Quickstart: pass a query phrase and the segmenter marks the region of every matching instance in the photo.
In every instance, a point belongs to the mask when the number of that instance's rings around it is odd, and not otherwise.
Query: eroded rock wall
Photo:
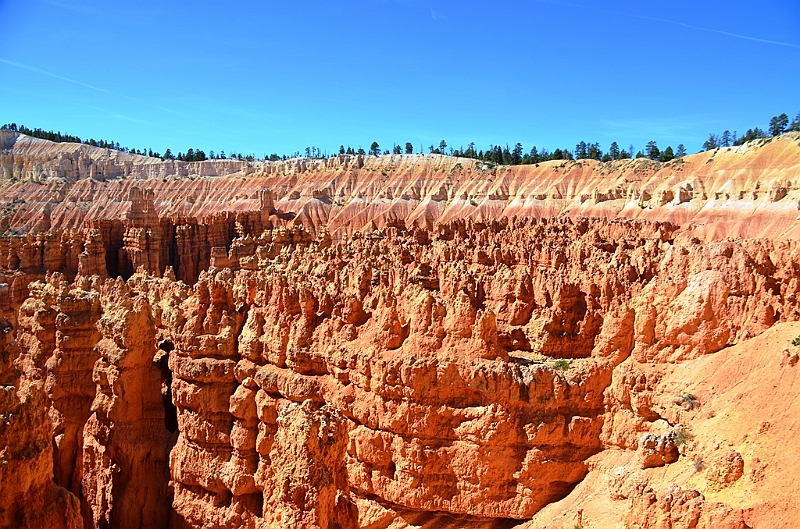
[[[5,452],[0,487],[11,499],[1,513],[4,526],[36,525],[55,513],[70,527],[305,527],[506,526],[532,519],[580,491],[588,475],[616,457],[642,457],[642,473],[686,458],[675,442],[683,424],[692,420],[696,397],[683,392],[668,397],[658,392],[671,366],[696,362],[785,322],[800,320],[800,248],[793,238],[723,238],[710,227],[678,221],[699,193],[717,180],[698,178],[691,189],[653,196],[671,221],[641,219],[563,215],[564,199],[607,205],[639,190],[598,191],[582,199],[578,188],[612,167],[551,167],[550,193],[539,197],[537,182],[512,173],[461,174],[426,160],[392,159],[392,169],[371,160],[344,158],[269,167],[238,185],[242,195],[226,210],[224,191],[190,180],[174,183],[182,203],[171,213],[157,181],[138,186],[123,178],[110,188],[106,215],[83,211],[58,228],[68,208],[50,209],[54,226],[37,233],[0,238],[0,309],[9,314],[3,343],[6,425],[0,427]],[[628,527],[742,525],[746,512],[715,492],[730,485],[720,477],[706,492],[685,487],[649,488],[647,478],[626,470],[607,479],[625,484],[613,493],[625,512],[614,519]],[[100,192],[101,182],[78,180],[68,193]],[[25,227],[30,209],[4,216],[9,226]],[[394,171],[395,180],[379,187],[379,169]],[[313,188],[320,175],[332,176],[328,188]],[[739,454],[744,474],[757,462]],[[660,168],[641,168],[641,176],[654,179]],[[756,184],[743,176],[729,191]],[[527,210],[519,202],[530,191],[534,196]],[[255,188],[270,180],[278,193]],[[759,152],[792,146],[772,142]],[[475,194],[463,194],[469,176]]]
[[[797,244],[755,240],[706,244],[680,234],[672,223],[570,219],[459,221],[442,225],[436,233],[392,229],[339,244],[282,228],[234,240],[228,250],[213,257],[228,266],[202,273],[194,285],[140,271],[127,281],[81,277],[71,285],[58,273],[30,286],[32,296],[20,307],[20,342],[27,351],[26,359],[47,383],[57,481],[80,497],[85,519],[94,527],[137,527],[169,520],[174,527],[365,526],[389,512],[445,513],[470,519],[528,519],[543,507],[568,495],[588,472],[588,458],[613,447],[636,451],[641,434],[652,432],[663,416],[643,398],[656,373],[641,368],[698,358],[763,331],[777,321],[797,319]],[[171,404],[177,409],[175,436],[167,425]]]
[[[47,415],[48,408],[42,370],[35,351],[31,356],[20,348],[13,337],[13,326],[5,317],[0,317],[0,395],[0,437],[2,444],[0,451],[0,488],[4,498],[0,505],[0,527],[28,529],[51,527],[57,529],[81,529],[82,521],[78,499],[67,490],[56,485],[53,480],[53,462],[52,433]]]
[[[102,337],[94,349],[99,357],[94,365],[92,376],[97,388],[91,408],[93,412],[86,422],[83,431],[82,477],[81,487],[88,510],[85,516],[94,528],[114,527],[125,528],[166,526],[169,515],[168,475],[169,471],[168,458],[171,434],[167,427],[164,403],[162,397],[162,373],[156,361],[156,331],[151,307],[144,296],[128,290],[126,285],[114,284],[98,324]]]

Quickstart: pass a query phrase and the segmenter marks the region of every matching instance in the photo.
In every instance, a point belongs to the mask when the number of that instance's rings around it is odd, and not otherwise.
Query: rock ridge
[[[260,194],[265,188],[275,193],[274,202],[284,224],[300,225],[313,234],[325,229],[337,239],[386,227],[433,229],[436,224],[465,217],[482,222],[508,217],[549,217],[554,216],[624,218],[670,221],[690,230],[704,242],[732,237],[796,238],[800,185],[796,177],[800,161],[800,133],[792,133],[739,146],[714,150],[663,163],[640,159],[601,163],[593,160],[554,161],[522,166],[493,166],[482,161],[438,155],[336,156],[326,160],[296,159],[278,162],[251,162],[224,160],[197,162],[166,161],[74,144],[57,144],[16,134],[14,142],[0,151],[3,196],[7,203],[0,222],[0,230],[46,231],[51,224],[62,229],[79,228],[94,221],[126,220],[132,187],[154,191],[154,209],[160,217],[196,218],[200,224],[217,214],[264,210]],[[73,169],[63,169],[65,156],[70,164],[113,164],[101,177]],[[53,176],[60,171],[69,173],[68,177]]]

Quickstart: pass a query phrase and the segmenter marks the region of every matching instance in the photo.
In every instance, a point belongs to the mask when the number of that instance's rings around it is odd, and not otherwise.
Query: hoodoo
[[[246,527],[399,528],[785,527],[799,517],[793,436],[800,416],[800,133],[793,133],[661,162],[647,160],[559,160],[512,167],[441,155],[334,156],[328,159],[167,161],[79,144],[56,143],[0,130],[0,382],[0,526],[34,528]]]

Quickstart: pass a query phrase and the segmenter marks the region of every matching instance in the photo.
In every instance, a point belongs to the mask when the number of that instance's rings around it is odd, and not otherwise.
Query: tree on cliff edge
[[[612,160],[616,160],[620,158],[620,150],[619,146],[617,142],[612,142],[612,144],[610,145],[608,154],[611,159]]]
[[[379,146],[379,144],[375,141],[373,141],[370,147],[369,153],[376,156],[380,153]]]
[[[646,156],[652,160],[656,160],[660,154],[660,150],[659,150],[655,141],[650,141],[646,144],[645,151]]]
[[[709,138],[703,145],[703,150],[707,151],[719,148],[719,138],[716,134],[710,133]]]
[[[769,132],[772,137],[777,136],[784,133],[788,127],[789,123],[788,117],[786,113],[783,113],[778,116],[774,116],[770,121],[769,126]]]
[[[791,131],[800,131],[800,114],[799,112],[792,122],[789,129]]]

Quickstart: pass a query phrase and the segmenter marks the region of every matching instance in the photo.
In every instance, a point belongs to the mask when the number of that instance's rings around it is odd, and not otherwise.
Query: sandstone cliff
[[[791,488],[790,440],[798,405],[796,336],[799,332],[800,248],[795,238],[800,152],[797,134],[662,165],[642,160],[615,163],[551,162],[535,167],[495,168],[441,156],[351,157],[267,164],[218,177],[165,173],[158,161],[5,135],[1,164],[14,166],[2,186],[5,229],[21,234],[0,239],[0,308],[9,315],[3,344],[6,425],[0,434],[10,462],[23,431],[36,465],[9,463],[0,470],[0,489],[11,498],[2,525],[59,523],[68,527],[473,527],[749,527],[787,524],[800,510]],[[70,173],[34,184],[34,174],[83,159],[131,164],[129,173]]]

